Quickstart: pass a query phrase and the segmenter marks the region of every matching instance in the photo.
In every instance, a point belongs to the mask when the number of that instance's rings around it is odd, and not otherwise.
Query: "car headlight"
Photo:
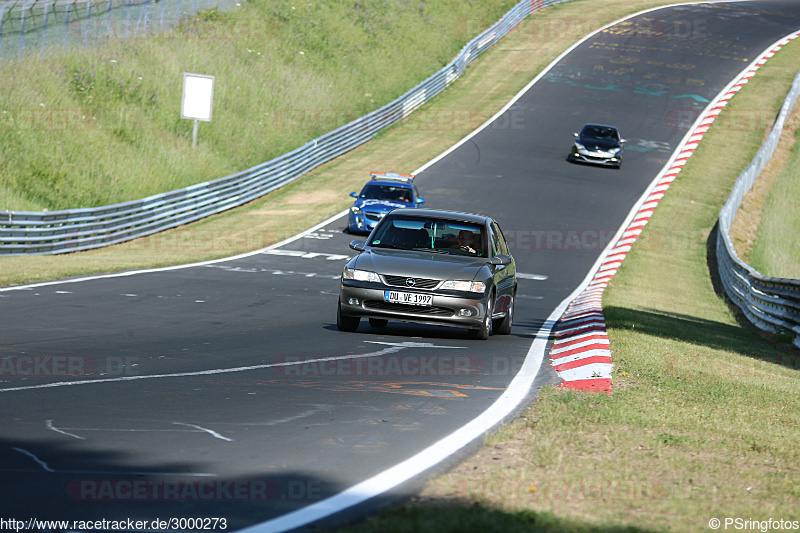
[[[381,283],[379,276],[375,272],[356,269],[349,268],[345,268],[343,274],[343,279],[353,280],[358,281],[364,281],[377,283]]]
[[[358,215],[362,214],[362,209],[356,206],[351,206],[350,209],[351,213]]]
[[[441,287],[442,290],[452,290],[464,292],[484,293],[486,289],[486,285],[484,282],[466,281],[447,280]]]
[[[609,150],[609,152],[610,154],[615,155],[619,153],[621,149],[619,148],[613,148]]]
[[[581,143],[577,142],[575,142],[574,145],[578,150],[585,150],[585,148]]]

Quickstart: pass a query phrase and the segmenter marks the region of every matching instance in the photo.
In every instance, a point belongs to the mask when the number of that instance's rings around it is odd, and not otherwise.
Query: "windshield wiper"
[[[417,248],[412,248],[412,250],[419,251],[436,253],[443,254],[449,254],[449,252],[443,249],[425,248],[419,247],[415,247]]]

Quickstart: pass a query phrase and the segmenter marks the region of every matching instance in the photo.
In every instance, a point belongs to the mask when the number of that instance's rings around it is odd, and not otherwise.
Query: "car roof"
[[[393,187],[412,189],[412,183],[404,181],[395,180],[389,179],[380,179],[374,178],[365,183],[365,187],[369,185],[376,185],[395,186]]]
[[[399,210],[392,212],[389,216],[393,214],[398,216],[418,218],[439,218],[451,220],[455,220],[480,224],[484,224],[492,221],[492,218],[484,215],[475,214],[453,211],[444,210],[424,209],[417,208],[412,210]]]
[[[584,125],[582,129],[588,127],[594,127],[609,128],[614,130],[618,130],[618,128],[617,127],[605,124],[593,123],[588,123]]]

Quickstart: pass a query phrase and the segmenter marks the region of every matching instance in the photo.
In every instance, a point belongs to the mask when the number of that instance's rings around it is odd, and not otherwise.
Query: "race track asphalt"
[[[343,217],[283,246],[241,258],[196,266],[0,291],[0,473],[0,518],[95,520],[224,517],[229,530],[251,526],[326,499],[416,454],[481,414],[501,394],[518,371],[546,317],[580,284],[602,251],[709,101],[771,44],[800,27],[800,3],[776,0],[672,7],[643,14],[589,37],[561,60],[490,125],[418,174],[417,182],[428,207],[485,213],[498,219],[511,244],[521,278],[513,334],[469,341],[464,330],[391,322],[386,329],[371,328],[364,320],[356,333],[340,333],[334,324],[339,274],[351,251]],[[566,162],[573,135],[587,121],[616,125],[627,141],[621,170]],[[528,397],[558,379],[545,360]],[[413,482],[374,499],[395,498],[414,490]]]

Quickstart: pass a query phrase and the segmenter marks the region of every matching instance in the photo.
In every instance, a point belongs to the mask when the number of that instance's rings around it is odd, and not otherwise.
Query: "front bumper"
[[[351,232],[364,232],[368,233],[372,231],[383,216],[379,216],[368,214],[355,214],[351,212],[349,214],[348,227]]]
[[[341,313],[346,316],[365,318],[372,318],[471,328],[481,327],[485,315],[489,296],[485,294],[479,294],[444,291],[425,291],[348,281],[341,284],[340,291],[340,298]],[[433,296],[432,306],[421,306],[392,303],[385,301],[384,295],[387,290],[429,294]],[[464,316],[467,312],[471,316]]]
[[[607,152],[599,151],[581,150],[574,148],[572,148],[570,160],[581,162],[613,166],[619,166],[621,163],[621,153],[613,154]]]

